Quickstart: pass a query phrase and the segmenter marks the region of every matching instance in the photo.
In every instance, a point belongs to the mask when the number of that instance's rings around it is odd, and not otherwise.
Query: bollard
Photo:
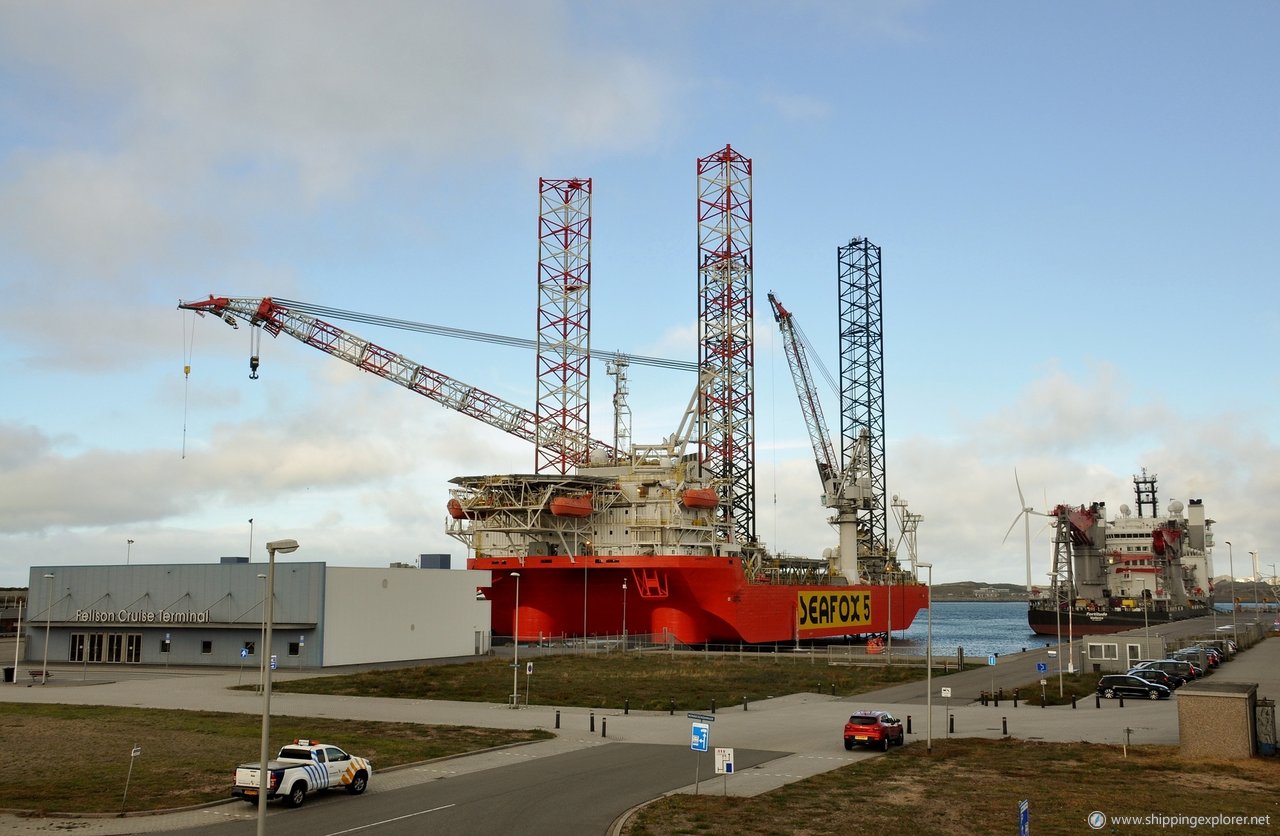
[[[602,738],[607,737],[607,718],[602,717],[601,722],[601,734]]]
[[[1073,692],[1071,702],[1071,706],[1073,710],[1076,709],[1077,697]]]
[[[1097,708],[1101,708],[1100,695],[1095,694],[1095,707]]]
[[[994,707],[999,707],[1000,701],[1002,694],[1001,693],[997,693],[993,695],[993,703]]]
[[[911,715],[907,715],[906,722],[906,733],[911,735],[912,731],[912,719]]]
[[[949,717],[949,733],[954,734],[955,732],[955,715],[951,714]]]
[[[669,711],[670,715],[674,715],[675,705],[675,701],[671,697],[669,705]]]
[[[624,715],[629,715],[629,698],[624,699]]]
[[[555,717],[555,728],[558,729],[560,728],[560,710],[556,710]]]
[[[595,732],[595,719],[593,710],[590,714],[590,724],[589,729],[591,732]]]
[[[831,682],[830,690],[831,688],[831,696],[835,696],[835,684]]]
[[[744,694],[743,699],[743,708],[744,712],[748,710],[748,700],[746,696]]]
[[[716,712],[716,700],[713,698],[711,701],[711,713],[714,715]]]
[[[1119,707],[1122,708],[1124,707],[1124,700],[1123,695],[1119,696]]]
[[[1008,735],[1007,717],[1002,717],[1002,734],[1007,737]]]
[[[1000,687],[997,692],[997,700],[1006,698],[1004,696],[1003,687]]]
[[[1019,695],[1017,689],[1013,693],[1013,707],[1016,709],[1018,706],[1019,699]]]
[[[988,694],[985,690],[981,692],[981,705],[985,707],[989,705],[989,699]]]

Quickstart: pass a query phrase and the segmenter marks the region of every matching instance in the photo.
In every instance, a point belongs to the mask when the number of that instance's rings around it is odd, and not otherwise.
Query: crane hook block
[[[259,379],[258,370],[260,362],[258,355],[251,355],[249,362],[250,366],[250,372],[249,379]]]

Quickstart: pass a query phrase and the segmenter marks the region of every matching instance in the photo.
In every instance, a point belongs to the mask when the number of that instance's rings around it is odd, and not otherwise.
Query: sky
[[[765,295],[774,290],[813,344],[818,362],[838,375],[837,248],[860,236],[882,247],[887,487],[920,515],[919,559],[933,562],[934,581],[1026,582],[1018,487],[1037,511],[1062,503],[1134,504],[1133,474],[1156,473],[1160,504],[1202,498],[1215,529],[1214,574],[1272,574],[1280,556],[1261,536],[1280,504],[1280,325],[1274,252],[1280,215],[1280,6],[1270,2],[752,2],[344,2],[0,2],[0,337],[0,586],[25,586],[32,566],[209,562],[235,554],[263,560],[268,539],[298,539],[297,557],[344,566],[382,566],[428,553],[466,554],[444,531],[451,477],[534,471],[532,446],[285,337],[262,337],[260,378],[249,380],[250,331],[177,310],[177,302],[215,295],[287,298],[346,310],[529,339],[535,337],[538,178],[592,178],[592,350],[696,360],[696,160],[728,145],[753,161],[757,531],[771,549],[816,556],[835,543],[794,389]],[[374,342],[529,409],[536,401],[533,351],[338,322]],[[632,365],[629,380],[634,439],[653,443],[675,430],[695,385],[692,373]],[[610,438],[612,379],[593,364],[592,435]],[[1037,517],[1031,544],[1034,582],[1048,577],[1051,547]],[[839,432],[835,395],[823,385],[827,418]]]

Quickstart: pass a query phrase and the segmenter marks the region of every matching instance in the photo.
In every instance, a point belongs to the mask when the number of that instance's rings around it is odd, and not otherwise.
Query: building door
[[[107,654],[106,661],[109,663],[118,663],[122,661],[123,653],[123,634],[107,634]]]
[[[142,642],[142,638],[141,634],[128,634],[126,637],[126,662],[130,664],[137,664],[141,662]]]
[[[103,651],[104,635],[101,633],[88,634],[88,661],[97,663],[103,661]]]

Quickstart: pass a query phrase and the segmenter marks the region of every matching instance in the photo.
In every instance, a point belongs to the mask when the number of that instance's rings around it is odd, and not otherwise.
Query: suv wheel
[[[1159,697],[1159,692],[1153,689],[1149,693],[1149,699],[1153,700],[1157,700]]]
[[[1111,699],[1115,698],[1115,692],[1113,688],[1108,688],[1104,690],[1103,696],[1106,698]]]

